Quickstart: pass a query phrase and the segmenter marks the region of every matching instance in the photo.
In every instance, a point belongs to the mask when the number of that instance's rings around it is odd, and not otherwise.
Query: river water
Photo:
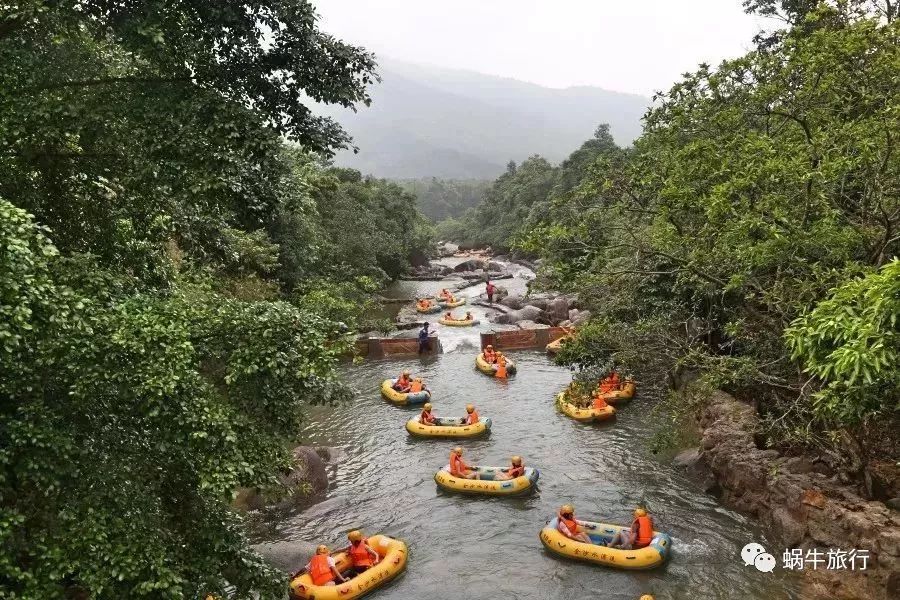
[[[293,515],[265,514],[256,541],[299,541],[344,546],[346,531],[358,527],[405,539],[411,550],[407,573],[371,596],[381,599],[475,599],[501,597],[513,599],[636,599],[649,592],[657,599],[798,598],[798,580],[780,573],[761,573],[741,562],[739,552],[747,542],[759,541],[781,560],[782,547],[776,550],[747,518],[722,506],[648,449],[653,432],[665,421],[651,412],[652,400],[640,397],[621,408],[615,422],[584,426],[555,411],[553,396],[570,381],[570,374],[538,351],[510,352],[519,365],[519,374],[505,382],[488,378],[473,369],[479,331],[490,327],[485,323],[475,330],[438,327],[445,353],[436,357],[373,361],[346,367],[345,376],[357,392],[348,403],[336,407],[310,407],[301,438],[304,444],[342,447],[346,455],[333,472],[331,486],[324,499]],[[665,567],[647,572],[626,572],[559,559],[544,551],[537,534],[561,503],[573,503],[580,519],[628,524],[635,505],[648,506],[658,527],[673,537],[673,556]],[[492,417],[494,425],[490,437],[474,440],[422,440],[409,437],[403,425],[419,409],[397,407],[379,398],[380,381],[405,369],[423,375],[432,391],[437,416],[463,415],[466,403],[475,403],[483,417]],[[432,474],[447,462],[450,448],[462,444],[470,464],[505,465],[514,453],[542,472],[536,492],[523,498],[486,498],[454,495],[436,488]],[[415,292],[435,283],[408,282]],[[469,295],[483,291],[472,287]]]

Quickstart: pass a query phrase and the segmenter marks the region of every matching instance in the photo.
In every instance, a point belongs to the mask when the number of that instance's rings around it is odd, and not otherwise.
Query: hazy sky
[[[593,85],[612,90],[650,95],[655,90],[666,89],[684,72],[705,61],[715,64],[724,58],[737,56],[749,49],[751,39],[764,23],[744,13],[739,0],[312,0],[323,18],[323,29],[349,42],[364,46],[378,54],[404,60],[510,77],[553,87]]]

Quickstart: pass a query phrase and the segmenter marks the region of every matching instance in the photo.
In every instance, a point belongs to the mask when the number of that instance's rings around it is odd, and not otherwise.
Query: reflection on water
[[[301,436],[306,444],[341,446],[347,456],[333,474],[333,482],[326,499],[291,517],[269,515],[257,541],[301,540],[343,545],[347,530],[362,526],[369,533],[383,532],[407,540],[411,553],[407,574],[372,596],[385,599],[470,599],[496,597],[527,599],[570,598],[636,599],[643,593],[653,593],[657,599],[795,598],[796,580],[780,574],[764,574],[743,566],[738,553],[749,540],[766,542],[752,523],[703,494],[669,465],[657,461],[647,449],[656,417],[650,416],[648,401],[639,397],[621,409],[617,420],[600,426],[581,425],[554,411],[553,395],[570,381],[568,371],[554,365],[540,352],[511,352],[520,365],[519,375],[505,382],[485,377],[473,368],[478,332],[439,327],[441,338],[453,340],[449,353],[423,359],[372,361],[346,368],[345,377],[355,385],[357,395],[344,406],[311,408]],[[537,536],[541,527],[563,501],[574,503],[578,514],[584,519],[628,523],[633,507],[644,503],[653,513],[659,528],[673,535],[674,556],[665,568],[646,572],[624,572],[562,560],[545,553]],[[436,415],[463,415],[465,403],[474,402],[483,416],[493,418],[493,434],[488,438],[473,440],[424,440],[409,437],[403,425],[418,409],[403,409],[379,399],[380,380],[405,368],[423,374],[432,390]],[[463,445],[470,464],[504,465],[512,454],[522,454],[527,464],[542,471],[537,492],[525,498],[472,498],[439,491],[432,478],[454,445]]]

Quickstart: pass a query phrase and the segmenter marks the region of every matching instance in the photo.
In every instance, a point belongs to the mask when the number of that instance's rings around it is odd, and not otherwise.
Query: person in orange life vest
[[[426,389],[424,383],[422,379],[418,377],[415,377],[410,384],[409,391],[411,393],[417,393],[422,391]]]
[[[497,368],[494,375],[498,378],[507,378],[506,358],[501,352],[497,352]]]
[[[605,400],[602,395],[598,390],[595,394],[593,398],[593,403],[592,405],[594,409],[601,409],[605,408],[609,406]]]
[[[593,543],[587,534],[580,530],[580,526],[574,515],[574,506],[567,504],[561,507],[558,514],[558,523],[557,527],[560,533],[569,538],[589,544]]]
[[[470,466],[466,464],[462,458],[463,451],[461,447],[456,447],[451,451],[450,458],[450,473],[455,477],[467,479],[478,479],[478,474],[476,471],[472,470]]]
[[[423,425],[434,425],[436,420],[436,419],[432,413],[432,405],[430,402],[424,404],[423,409],[420,415],[420,423]]]
[[[492,345],[487,345],[482,353],[482,357],[486,363],[492,364],[495,363],[497,359],[496,354]]]
[[[513,456],[511,459],[511,467],[507,469],[503,469],[500,474],[497,475],[496,480],[510,480],[524,475],[525,470],[521,456]]]
[[[346,580],[337,569],[334,558],[330,556],[331,555],[326,545],[319,545],[315,554],[306,566],[305,569],[310,575],[313,585],[320,586],[334,586],[336,580],[342,583]]]
[[[652,542],[653,536],[653,524],[652,519],[645,510],[641,508],[637,508],[634,512],[634,520],[630,529],[624,529],[619,531],[607,545],[608,547],[626,549],[639,549],[647,546]]]
[[[410,392],[411,381],[410,377],[412,373],[408,370],[404,370],[400,376],[393,385],[394,389],[401,392],[406,393]]]
[[[420,299],[417,304],[418,304],[419,308],[426,310],[432,307],[432,302],[430,299],[424,298],[426,299]]]
[[[449,311],[445,314],[444,318],[447,320],[455,320],[453,316],[451,311]]]
[[[466,406],[467,416],[461,419],[461,424],[466,425],[471,425],[475,424],[479,422],[479,416],[473,404],[469,404]]]
[[[449,301],[453,300],[452,299],[452,295],[448,289],[444,288],[445,289],[442,289],[439,296],[443,299]]]
[[[369,546],[361,531],[354,530],[348,533],[348,538],[350,542],[350,546],[348,552],[352,562],[352,571],[357,575],[364,572],[376,564],[380,561],[380,557],[377,552]]]

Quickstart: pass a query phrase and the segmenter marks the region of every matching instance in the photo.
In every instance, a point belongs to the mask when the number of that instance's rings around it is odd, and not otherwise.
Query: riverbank
[[[770,548],[781,570],[783,553],[787,549],[800,549],[806,557],[809,550],[818,549],[826,561],[828,549],[867,551],[869,556],[865,570],[827,569],[827,561],[814,569],[808,564],[802,571],[810,597],[820,598],[889,600],[900,595],[900,513],[877,501],[867,501],[829,472],[826,466],[802,457],[785,457],[775,450],[758,448],[754,437],[760,426],[754,408],[722,392],[715,392],[697,418],[702,438],[697,456],[678,461],[703,478],[713,477],[715,485],[704,484],[705,489],[714,490],[724,504],[757,517],[778,542],[777,550]]]

